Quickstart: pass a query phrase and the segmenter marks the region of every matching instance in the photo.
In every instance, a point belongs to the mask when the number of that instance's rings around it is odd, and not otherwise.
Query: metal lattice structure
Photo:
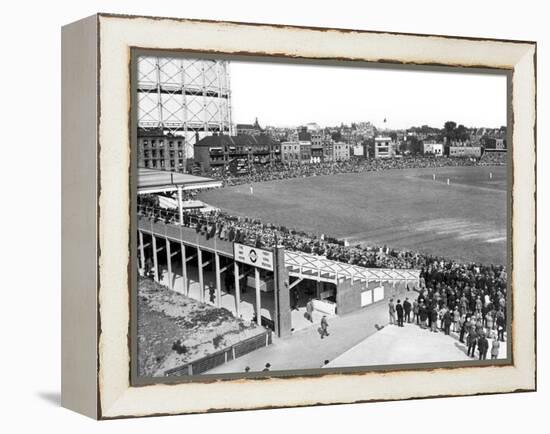
[[[419,270],[413,269],[396,269],[366,268],[341,262],[331,260],[321,257],[304,253],[285,250],[285,264],[288,269],[291,276],[338,284],[341,279],[348,279],[368,283],[369,281],[412,282],[418,282],[419,278]]]
[[[193,146],[196,140],[213,133],[231,134],[232,130],[229,62],[224,60],[141,56],[137,63],[137,121],[139,129],[159,131],[166,134],[185,137],[187,157],[193,157]]]

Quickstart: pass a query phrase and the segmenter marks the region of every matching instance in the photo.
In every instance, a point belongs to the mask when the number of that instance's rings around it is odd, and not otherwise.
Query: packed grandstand
[[[357,173],[399,169],[450,167],[485,165],[506,165],[506,152],[490,153],[485,153],[480,159],[468,158],[438,158],[430,156],[420,156],[385,159],[370,159],[354,158],[343,161],[336,161],[302,164],[275,163],[266,165],[253,165],[247,174],[235,175],[226,170],[222,167],[212,168],[207,175],[223,181],[224,186],[231,186],[254,182],[261,182],[313,176],[331,175],[343,173]]]

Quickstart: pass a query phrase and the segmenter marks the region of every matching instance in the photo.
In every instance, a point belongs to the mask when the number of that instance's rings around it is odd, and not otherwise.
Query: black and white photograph
[[[336,434],[343,429],[416,433],[437,429],[449,434],[538,432],[545,425],[550,386],[543,369],[549,365],[548,275],[545,268],[549,245],[548,132],[550,34],[543,2],[464,1],[450,8],[434,0],[366,2],[343,0],[334,3],[226,1],[190,2],[128,0],[85,0],[52,7],[51,3],[25,0],[4,5],[4,26],[3,194],[2,358],[4,412],[0,421],[0,433],[41,432],[50,427],[69,433],[293,433]]]
[[[135,175],[135,261],[133,367],[137,379],[186,379],[216,375],[286,375],[360,370],[505,364],[510,362],[509,243],[509,74],[502,71],[388,67],[339,62],[325,63],[270,59],[139,52],[132,64],[133,119],[132,132]]]

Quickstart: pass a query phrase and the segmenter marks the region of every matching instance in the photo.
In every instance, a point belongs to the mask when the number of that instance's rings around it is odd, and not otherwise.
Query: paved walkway
[[[419,363],[442,362],[472,360],[467,354],[467,346],[458,341],[458,336],[454,333],[447,337],[443,332],[434,333],[426,329],[422,329],[414,324],[405,324],[403,328],[394,326],[384,327],[381,331],[366,339],[329,363],[326,367],[372,366],[411,363]],[[506,359],[506,343],[501,343],[498,359]],[[489,347],[488,356],[490,359],[490,349],[493,341],[489,338]],[[478,354],[476,350],[476,359]]]
[[[387,301],[383,301],[347,315],[329,318],[329,330],[330,336],[320,339],[318,320],[310,327],[295,332],[287,338],[275,338],[272,345],[255,351],[204,373],[207,374],[233,373],[244,372],[246,367],[250,367],[251,372],[262,371],[266,363],[271,363],[271,371],[306,369],[313,369],[323,367],[325,359],[331,361],[376,332],[377,327],[388,323],[388,312]],[[406,290],[395,295],[403,299],[406,295],[411,299],[416,296],[416,292]]]
[[[386,327],[336,358],[326,366],[330,368],[337,367],[370,366],[457,361],[474,360],[467,355],[467,346],[459,342],[455,333],[448,337],[442,332],[434,333],[426,329],[422,329],[414,324],[405,324],[403,328],[392,326]],[[499,356],[500,360],[506,358],[506,344],[501,343]],[[489,348],[488,357],[490,358],[491,339],[489,339]],[[476,350],[476,359],[478,354]]]

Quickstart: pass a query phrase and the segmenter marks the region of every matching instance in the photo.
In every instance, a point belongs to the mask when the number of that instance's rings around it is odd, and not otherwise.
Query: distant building
[[[235,130],[236,128],[236,133],[238,136],[245,135],[254,136],[258,136],[264,134],[264,131],[260,126],[256,117],[254,124],[237,124]]]
[[[300,144],[296,140],[291,142],[283,142],[280,144],[281,154],[281,161],[285,163],[299,163],[301,159],[300,148]]]
[[[351,147],[351,154],[356,157],[363,157],[365,156],[364,147],[362,144],[356,144]]]
[[[449,146],[449,157],[473,157],[477,158],[481,157],[481,147],[477,146]]]
[[[338,142],[333,144],[333,161],[346,161],[350,159],[350,150],[351,146],[346,143]]]
[[[375,158],[390,158],[395,156],[395,146],[392,141],[391,137],[385,137],[381,136],[375,138]]]
[[[443,148],[444,148],[442,143],[427,142],[423,142],[423,154],[426,155],[442,156],[443,154]]]
[[[140,130],[138,132],[138,167],[151,168],[170,171],[181,172],[185,172],[186,158],[186,144],[185,137],[168,134],[163,134],[162,130],[158,129],[154,130]]]
[[[310,139],[312,143],[312,146],[322,146],[324,135],[322,130],[316,130],[310,132]]]
[[[252,136],[252,135],[231,136],[223,135],[215,135],[205,137],[195,144],[194,148],[195,162],[200,164],[203,170],[208,170],[214,167],[225,167],[232,163],[265,164],[272,162],[280,161],[281,157],[281,151],[280,144],[269,136],[265,135]]]
[[[490,149],[504,150],[507,148],[506,145],[506,141],[504,138],[492,137],[485,137],[481,139],[481,141],[485,148]]]
[[[333,150],[333,142],[331,138],[323,140],[322,144],[323,152],[323,161],[333,161],[334,157]]]
[[[301,141],[311,141],[311,132],[309,132],[306,126],[302,126],[297,129],[298,140]]]
[[[320,144],[313,144],[312,142],[311,151],[311,159],[313,163],[318,163],[324,161],[324,150],[322,145]]]
[[[282,162],[281,161],[281,144],[279,141],[275,140],[273,141],[272,141],[270,146],[271,152],[271,162],[276,163]]]
[[[302,163],[308,163],[312,161],[312,154],[311,150],[312,146],[311,141],[301,141],[299,142],[300,148],[300,159]]]
[[[289,137],[293,130],[293,129],[281,127],[266,126],[264,129],[265,134],[269,135],[270,136],[274,139],[280,141],[285,141],[289,140]]]

